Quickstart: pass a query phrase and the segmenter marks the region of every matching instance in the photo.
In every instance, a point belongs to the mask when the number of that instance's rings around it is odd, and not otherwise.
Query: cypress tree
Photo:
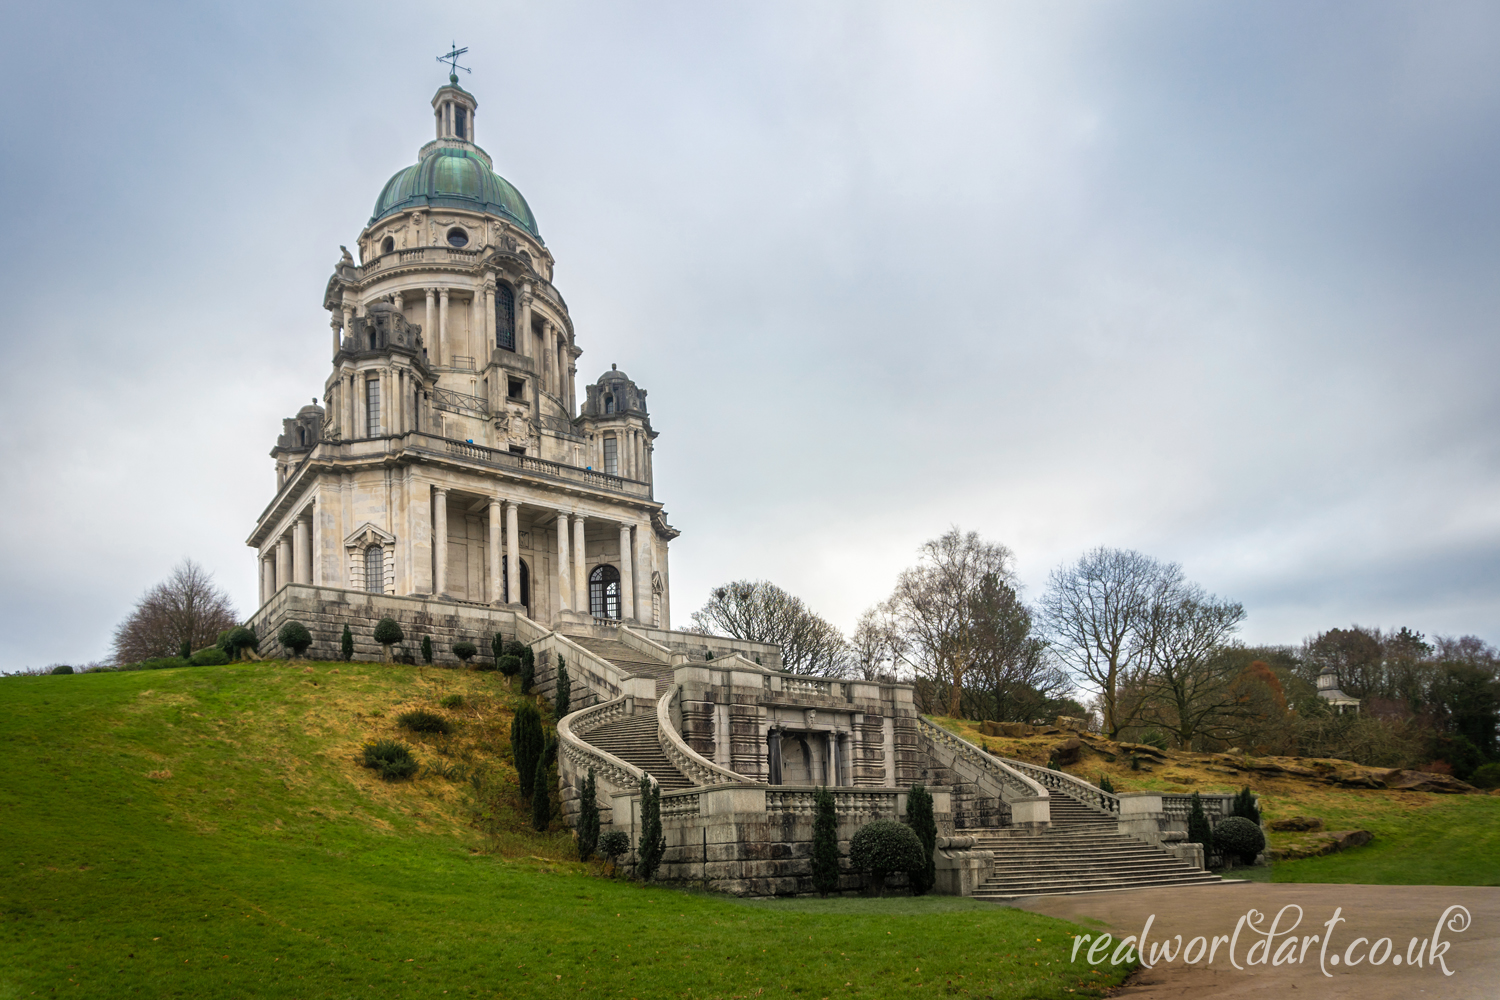
[[[557,654],[557,677],[554,701],[555,709],[555,717],[559,720],[570,712],[571,683],[564,659],[561,654]]]
[[[525,647],[521,657],[521,666],[520,673],[522,694],[530,694],[534,683],[536,663],[534,655],[530,647]],[[547,666],[544,661],[543,667]]]
[[[909,824],[921,843],[925,862],[923,868],[909,873],[912,893],[918,895],[928,892],[935,886],[935,854],[937,832],[931,795],[922,784],[915,784],[909,791],[907,803],[907,818]]]
[[[433,650],[430,636],[424,636],[421,645],[421,653],[426,664],[431,664],[433,660]]]
[[[522,704],[516,711],[511,728],[511,741],[514,761],[523,796],[529,797],[533,795],[537,763],[545,754],[540,716],[535,706],[528,702]]]
[[[190,659],[192,653],[190,640],[185,639],[180,644],[178,657],[185,660]]]
[[[660,789],[647,773],[640,780],[641,810],[641,831],[638,844],[637,876],[643,881],[649,881],[655,876],[665,851],[665,841],[660,816]]]
[[[1212,830],[1203,808],[1199,792],[1193,792],[1190,798],[1190,807],[1188,821],[1187,841],[1203,845],[1206,860],[1208,855],[1213,852],[1213,839]]]
[[[532,812],[532,824],[534,829],[540,832],[546,830],[550,823],[552,810],[551,785],[549,771],[549,753],[545,751],[538,756],[533,783]]]
[[[595,771],[590,767],[581,791],[576,832],[580,861],[587,862],[597,849],[600,832],[600,815],[596,797],[597,793]]]
[[[340,645],[342,658],[345,662],[349,662],[352,658],[354,648],[352,632],[347,624],[343,628]]]
[[[503,654],[503,650],[504,644],[500,633],[496,632],[492,637],[490,646],[492,652],[492,656],[498,669],[499,660]]]
[[[1259,827],[1262,820],[1255,795],[1248,786],[1244,786],[1235,796],[1232,806],[1232,815],[1244,817]]]
[[[823,897],[838,889],[840,878],[836,804],[834,797],[826,787],[819,787],[815,794],[815,815],[811,861],[813,887]]]

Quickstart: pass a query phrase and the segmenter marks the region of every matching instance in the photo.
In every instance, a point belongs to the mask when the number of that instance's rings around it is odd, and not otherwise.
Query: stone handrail
[[[568,714],[558,722],[557,731],[560,752],[579,774],[586,774],[591,767],[595,772],[596,779],[620,791],[626,791],[637,787],[644,773],[641,769],[592,745],[584,738],[586,734],[608,723],[625,717],[627,708],[624,696]]]
[[[525,615],[518,612],[515,615],[517,640],[525,644],[529,645],[542,639],[551,634],[551,630],[539,624]]]
[[[615,636],[621,642],[638,652],[645,653],[649,658],[657,660],[665,665],[672,662],[673,650],[642,635],[627,625],[620,625]]]
[[[626,694],[627,679],[614,664],[576,643],[565,635],[557,632],[548,632],[531,644],[536,653],[548,652],[565,655],[570,671],[570,678],[575,686],[582,684],[598,701],[607,701]]]
[[[1114,815],[1120,813],[1120,802],[1117,796],[1064,772],[1009,758],[1002,758],[1005,763],[1026,774],[1041,784],[1081,801],[1086,805]]]
[[[593,470],[566,465],[526,455],[520,455],[472,443],[425,433],[412,432],[406,436],[413,447],[454,456],[492,466],[507,468],[556,480],[579,483],[613,492],[650,499],[651,495],[651,484],[628,479]]]
[[[931,741],[949,748],[980,767],[1000,782],[1002,786],[1021,797],[1047,799],[1050,795],[1045,787],[1014,766],[1017,762],[998,758],[921,716],[916,717],[918,732]]]
[[[1232,814],[1233,793],[1199,793],[1205,815],[1211,824]],[[1186,821],[1190,812],[1191,794],[1175,794],[1165,793],[1161,795],[1163,811],[1169,819]]]
[[[680,697],[681,688],[675,685],[657,701],[658,738],[662,750],[669,762],[697,786],[747,782],[747,778],[713,763],[694,751],[683,739],[671,720],[672,703]]]

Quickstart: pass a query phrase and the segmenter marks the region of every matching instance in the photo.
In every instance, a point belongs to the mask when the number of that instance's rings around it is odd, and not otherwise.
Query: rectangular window
[[[378,377],[371,377],[366,379],[367,424],[366,435],[372,437],[379,435],[380,431],[380,381]]]
[[[604,471],[610,475],[618,475],[618,462],[617,439],[612,436],[608,436],[603,439]]]
[[[508,380],[508,399],[519,400],[524,399],[525,385],[524,380],[514,379]]]
[[[509,445],[509,454],[524,456],[526,454],[526,450],[525,446]]]
[[[455,107],[454,111],[455,131],[456,136],[461,139],[466,139],[466,109],[459,107]]]

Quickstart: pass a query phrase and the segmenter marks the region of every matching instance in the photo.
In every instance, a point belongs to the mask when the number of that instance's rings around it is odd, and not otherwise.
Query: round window
[[[457,247],[465,247],[469,241],[468,235],[464,229],[456,227],[449,230],[446,238],[450,246]]]

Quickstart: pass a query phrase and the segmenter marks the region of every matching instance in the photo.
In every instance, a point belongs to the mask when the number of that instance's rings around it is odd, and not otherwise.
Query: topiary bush
[[[627,853],[630,847],[630,841],[627,833],[620,830],[614,830],[603,833],[598,839],[598,852],[604,857],[609,860],[612,866],[618,866],[618,859]]]
[[[312,635],[305,625],[299,621],[293,620],[285,623],[278,632],[277,639],[280,644],[293,652],[294,657],[301,657],[312,642]]]
[[[873,891],[883,896],[887,875],[896,872],[910,872],[924,868],[922,845],[915,832],[903,824],[890,820],[876,820],[859,829],[851,839],[849,856],[852,868],[870,874]]]
[[[397,725],[417,733],[443,735],[450,735],[454,730],[454,724],[442,716],[420,709],[402,712],[395,720]]]
[[[522,643],[516,640],[505,640],[501,649],[501,654],[515,656],[518,660],[522,658],[529,647]],[[500,638],[497,632],[496,639]]]
[[[425,664],[431,664],[433,661],[433,648],[430,636],[424,636],[420,646],[422,658]]]
[[[384,739],[364,745],[362,764],[377,771],[384,780],[393,781],[410,777],[418,771],[419,763],[407,745],[395,740]]]
[[[514,676],[520,671],[521,661],[519,657],[512,655],[502,655],[497,662],[498,669],[508,678]]]
[[[188,662],[193,666],[225,665],[231,662],[230,656],[220,648],[216,647],[208,647],[193,654]]]
[[[54,675],[70,675],[74,673],[74,668],[70,665],[57,665],[49,672]]]
[[[404,641],[404,633],[399,624],[394,619],[387,617],[380,620],[375,627],[373,637],[376,642],[387,647]]]
[[[243,626],[235,626],[221,633],[217,646],[231,660],[238,660],[245,649],[258,650],[259,639],[252,630]]]
[[[454,654],[465,664],[477,654],[478,650],[477,646],[473,643],[468,641],[459,641],[453,645],[452,649]]]
[[[1491,789],[1500,787],[1500,763],[1487,763],[1475,769],[1468,782],[1478,788]]]
[[[600,834],[600,814],[597,801],[597,787],[594,769],[590,768],[580,793],[578,818],[576,823],[577,845],[580,861],[588,862],[599,846]]]
[[[1221,821],[1213,830],[1213,839],[1218,848],[1227,858],[1231,856],[1237,857],[1241,863],[1248,865],[1254,864],[1256,857],[1265,847],[1265,837],[1259,826],[1242,816],[1231,816]]]

